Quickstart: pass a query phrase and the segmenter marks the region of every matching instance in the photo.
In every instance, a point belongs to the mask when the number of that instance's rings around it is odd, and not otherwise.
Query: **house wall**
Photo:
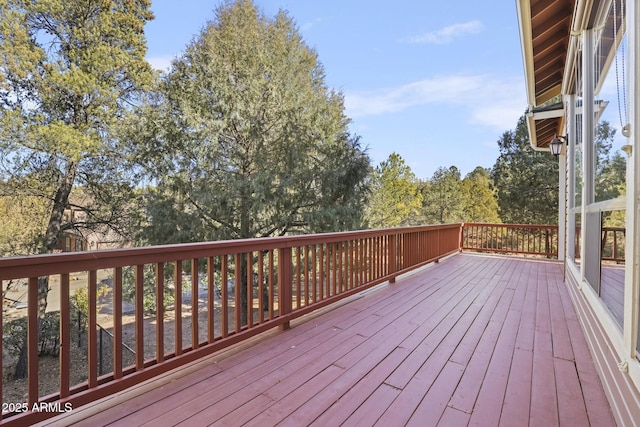
[[[565,155],[560,158],[567,173],[561,177],[560,185],[567,187],[566,204],[561,202],[561,224],[565,224],[567,239],[565,254],[568,287],[594,357],[595,363],[619,425],[640,425],[640,203],[640,99],[640,9],[635,0],[616,0],[616,16],[620,16],[625,2],[626,40],[620,39],[625,47],[626,75],[621,83],[618,72],[617,89],[628,104],[628,118],[620,114],[631,130],[623,148],[627,157],[626,196],[602,201],[595,192],[597,153],[595,143],[595,130],[599,115],[594,110],[597,101],[609,95],[601,93],[605,76],[616,71],[612,63],[615,57],[602,52],[603,28],[612,22],[614,0],[592,3],[592,8],[576,9],[591,18],[574,17],[574,21],[589,23],[587,28],[582,28],[576,36],[581,49],[576,49],[572,63],[576,66],[571,72],[576,83],[564,95],[566,117],[565,124],[569,139],[569,146]],[[614,282],[604,274],[606,269],[616,267],[602,261],[602,237],[603,217],[613,212],[624,215],[625,229],[625,263],[621,282]],[[621,290],[621,307],[613,304],[609,298],[611,292]],[[579,249],[574,249],[575,240],[579,239]],[[619,108],[616,101],[609,108]]]

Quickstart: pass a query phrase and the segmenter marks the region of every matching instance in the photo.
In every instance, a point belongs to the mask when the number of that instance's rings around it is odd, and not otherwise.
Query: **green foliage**
[[[62,232],[67,229],[97,229],[107,226],[122,232],[126,225],[126,209],[131,200],[132,170],[124,161],[118,127],[143,89],[151,87],[155,76],[145,60],[146,43],[143,31],[144,24],[153,17],[149,9],[150,1],[113,1],[55,0],[35,2],[23,0],[5,0],[0,9],[0,158],[0,177],[6,194],[39,200],[36,205],[48,206],[48,217],[20,244],[10,250],[33,252],[34,236],[38,252],[51,252]],[[67,221],[62,213],[73,204],[74,209],[82,211],[75,221]]]
[[[461,183],[461,190],[463,199],[465,202],[463,210],[463,218],[465,222],[499,223],[500,219],[498,213],[498,206],[492,181],[488,170],[482,167],[477,167],[464,178]]]
[[[181,242],[256,237],[359,228],[361,224],[369,159],[356,138],[348,134],[342,94],[327,88],[324,82],[324,72],[315,52],[306,45],[291,18],[282,11],[273,19],[262,16],[251,1],[226,2],[216,10],[216,19],[206,27],[174,62],[171,71],[163,76],[160,92],[142,107],[132,135],[137,141],[134,151],[157,186],[149,190],[147,197],[148,219],[139,238],[148,243]]]
[[[419,190],[418,182],[410,167],[406,165],[404,159],[398,154],[393,152],[386,161],[381,162],[375,169],[371,178],[371,195],[365,213],[370,228],[380,228],[395,227],[419,223],[419,210],[422,204],[422,195]]]
[[[70,299],[72,304],[74,305],[78,312],[79,313],[74,313],[80,318],[76,320],[78,325],[79,325],[80,331],[84,332],[86,330],[88,322],[89,306],[88,292],[86,288],[83,287],[76,289],[76,290]]]
[[[460,222],[463,221],[465,202],[464,195],[461,185],[461,178],[460,171],[454,166],[447,168],[439,167],[423,189],[424,198],[423,209],[423,214],[428,224],[439,224]]]
[[[18,197],[35,197],[50,208],[43,228],[32,233],[36,238],[36,253],[51,253],[64,230],[114,230],[122,234],[128,225],[127,209],[132,203],[132,168],[124,160],[119,127],[142,91],[153,84],[154,74],[145,59],[146,45],[143,29],[145,23],[152,18],[149,0],[129,1],[50,0],[46,1],[4,0],[0,9],[0,180],[8,193]],[[38,285],[38,310],[43,317],[47,304],[48,280],[42,277]],[[25,243],[16,246],[11,250],[29,250],[31,236],[27,236]],[[71,206],[82,214],[65,217],[65,211]],[[71,197],[74,190],[78,197]]]
[[[435,224],[462,222],[499,222],[497,203],[491,177],[486,169],[478,167],[461,180],[460,171],[454,166],[447,168],[439,167],[430,180],[419,182],[401,157],[393,152],[387,161],[381,162],[372,175],[372,193],[365,213],[371,227],[395,227],[404,225]]]
[[[595,202],[613,199],[625,194],[626,186],[626,159],[619,151],[611,153],[612,146],[615,135],[616,129],[611,127],[608,121],[602,121],[597,124],[595,136],[596,151],[595,188]]]
[[[502,221],[506,223],[541,224],[557,224],[558,210],[558,160],[546,152],[534,151],[530,146],[527,128],[524,115],[519,120],[515,131],[506,131],[498,141],[500,155],[493,167],[491,174],[497,193],[498,204]]]
[[[0,184],[0,258],[20,254],[33,254],[38,253],[43,239],[43,231],[46,227],[52,205],[42,198],[30,196],[25,197],[3,194],[3,188]]]
[[[155,313],[157,308],[156,285],[156,271],[154,265],[147,265],[143,266],[142,287],[143,308],[146,313]],[[132,267],[123,268],[123,299],[135,304],[136,296],[136,269]],[[173,282],[172,277],[173,269],[165,269],[164,274],[164,291],[163,295],[164,299],[164,309],[174,301],[174,290],[171,286]],[[188,265],[182,267],[188,269]],[[184,288],[189,286],[182,286]]]
[[[60,331],[59,327],[60,321],[60,312],[47,312],[44,317],[40,319],[38,344],[39,344],[38,356],[57,356],[59,351],[59,345]],[[27,317],[22,317],[7,322],[3,324],[3,347],[11,356],[19,356],[23,350],[27,345]]]

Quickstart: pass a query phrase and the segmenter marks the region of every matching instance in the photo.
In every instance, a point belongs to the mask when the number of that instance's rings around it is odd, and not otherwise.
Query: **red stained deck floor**
[[[171,374],[48,421],[60,425],[150,425],[301,426],[305,425],[454,426],[604,426],[615,425],[562,276],[560,263],[516,258],[460,254],[365,293],[317,315],[296,321],[287,332],[275,331],[242,346],[180,369]]]

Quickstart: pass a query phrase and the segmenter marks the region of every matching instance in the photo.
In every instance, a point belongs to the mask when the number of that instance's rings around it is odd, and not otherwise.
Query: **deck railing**
[[[600,248],[601,260],[621,264],[625,264],[625,251],[626,229],[625,227],[603,227],[601,229],[601,246]],[[580,253],[581,227],[576,227],[575,232],[575,253],[578,258],[580,257]]]
[[[461,244],[463,250],[477,251],[495,253],[528,255],[550,257],[558,257],[558,227],[549,225],[490,224],[470,223],[464,223]]]
[[[626,229],[623,227],[602,227],[601,250],[601,259],[605,261],[612,261],[623,265],[625,261],[625,237]]]
[[[32,423],[55,415],[55,410],[78,406],[114,393],[198,359],[275,327],[287,328],[291,320],[385,281],[394,281],[397,276],[460,250],[462,224],[448,225],[201,243],[10,258],[0,259],[0,281],[22,282],[26,286],[27,302],[26,342],[28,373],[25,402],[13,402],[1,422]],[[47,279],[51,295],[58,294],[60,341],[57,380],[53,391],[42,385],[39,363],[39,338],[38,285],[44,283]],[[87,302],[86,355],[72,359],[70,290],[79,286],[86,290]],[[98,310],[112,313],[112,371],[103,376],[99,374]],[[135,361],[129,365],[122,353],[128,346],[135,351]],[[81,369],[83,380],[75,384],[72,373]],[[0,382],[3,377],[0,363]]]

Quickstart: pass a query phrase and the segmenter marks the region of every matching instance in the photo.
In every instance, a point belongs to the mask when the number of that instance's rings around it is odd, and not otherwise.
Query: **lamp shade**
[[[549,144],[550,150],[553,155],[557,157],[558,156],[562,153],[562,147],[566,141],[564,137],[560,136],[562,137],[555,136]]]

